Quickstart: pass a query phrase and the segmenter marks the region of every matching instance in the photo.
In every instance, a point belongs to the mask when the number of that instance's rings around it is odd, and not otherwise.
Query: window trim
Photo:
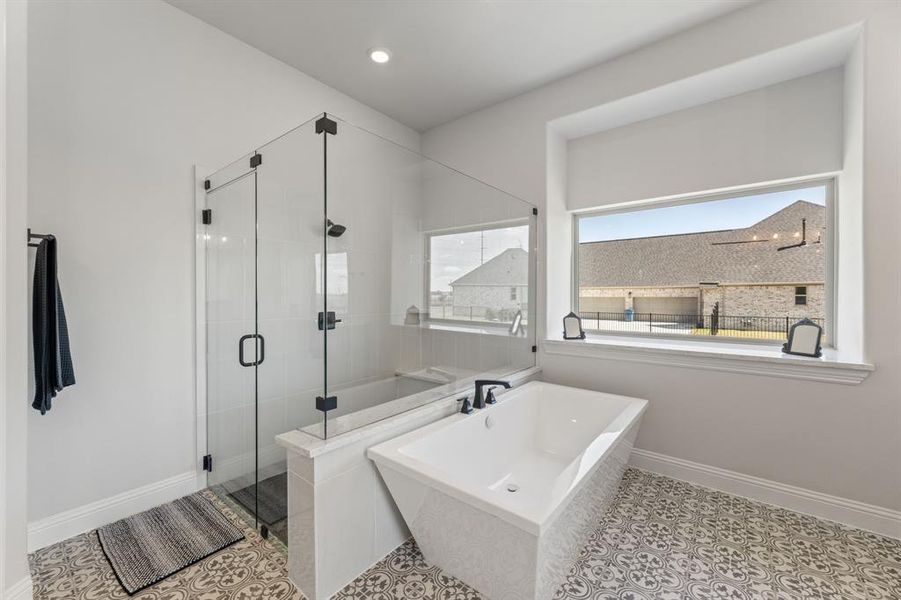
[[[836,234],[838,221],[837,173],[798,178],[785,182],[754,184],[732,188],[726,191],[698,192],[656,199],[631,201],[599,208],[572,211],[571,291],[570,296],[571,311],[579,313],[579,222],[581,218],[634,212],[645,210],[700,203],[821,186],[825,186],[826,210],[826,235],[822,241],[828,250],[826,254],[825,307],[824,314],[826,330],[830,334],[823,347],[837,348],[838,340],[836,334],[836,298],[839,274],[837,268],[838,239]],[[612,336],[642,340],[663,340],[683,339],[687,336],[661,333],[627,332],[608,332],[596,330],[586,330],[589,336]],[[723,344],[781,345],[784,341],[733,337],[707,336],[700,339]]]
[[[510,325],[500,322],[475,319],[469,320],[441,318],[432,317],[430,310],[431,286],[431,241],[433,237],[493,230],[524,226],[528,228],[528,244],[527,253],[537,252],[537,216],[532,215],[500,221],[493,221],[488,223],[438,229],[423,232],[424,249],[423,254],[423,278],[424,300],[423,304],[425,308],[422,312],[424,321],[445,325],[462,325],[472,324],[484,327],[496,327],[500,329],[506,329]],[[530,318],[537,315],[532,314],[532,296],[537,294],[536,285],[536,279],[537,275],[534,271],[534,260],[529,260],[529,267],[527,298],[526,323],[531,325]]]

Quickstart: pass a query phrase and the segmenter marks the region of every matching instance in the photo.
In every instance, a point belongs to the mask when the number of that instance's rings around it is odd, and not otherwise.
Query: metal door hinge
[[[335,329],[336,323],[342,322],[342,320],[336,318],[336,314],[333,310],[326,313],[320,311],[318,314],[318,329],[321,331],[326,329],[331,330]]]
[[[203,456],[202,463],[202,467],[204,471],[212,472],[212,456],[210,454]]]
[[[324,132],[333,135],[337,135],[337,123],[333,120],[329,118],[325,115],[316,121],[315,126],[315,130],[317,134]]]
[[[320,411],[327,412],[333,410],[337,407],[337,396],[322,397],[320,396],[316,397],[316,401],[315,408]]]
[[[255,153],[250,159],[250,166],[251,168],[255,168],[259,166],[262,162],[262,155],[258,153]]]
[[[537,216],[538,214],[538,210],[537,208],[533,208],[532,213],[533,215]]]
[[[204,188],[205,190],[209,190],[211,187],[211,183],[209,179],[206,179],[204,182]]]
[[[208,225],[212,223],[212,209],[202,209],[202,224]]]
[[[537,345],[533,345],[531,348],[531,352],[533,353],[537,353]]]

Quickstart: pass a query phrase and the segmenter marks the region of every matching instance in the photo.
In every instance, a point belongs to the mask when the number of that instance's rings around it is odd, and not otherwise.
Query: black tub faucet
[[[485,386],[502,386],[506,389],[511,388],[511,384],[507,381],[495,380],[475,380],[475,393],[472,406],[477,409],[481,409],[485,407],[485,402],[482,389]],[[489,389],[490,404],[494,402],[494,396]]]

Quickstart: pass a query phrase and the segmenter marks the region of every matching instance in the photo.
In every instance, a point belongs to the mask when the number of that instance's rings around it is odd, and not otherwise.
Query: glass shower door
[[[323,394],[325,365],[324,336],[316,319],[324,301],[321,277],[323,256],[323,155],[321,142],[312,120],[283,135],[211,176],[207,187],[203,234],[206,250],[207,459],[208,483],[218,494],[238,504],[267,536],[270,532],[287,544],[287,459],[285,450],[276,443],[277,435],[322,422],[322,413],[316,410],[316,397]]]
[[[257,453],[257,411],[258,365],[265,360],[263,341],[258,332],[256,284],[257,275],[256,196],[257,174],[250,166],[250,157],[245,157],[210,177],[210,187],[206,195],[204,239],[206,248],[206,344],[207,378],[207,457],[208,485],[237,499],[252,517],[256,516]]]
[[[260,163],[257,169],[257,286],[258,328],[266,343],[265,359],[258,367],[258,434],[257,439],[258,473],[258,521],[273,534],[287,544],[288,486],[286,450],[275,442],[279,434],[319,422],[321,415],[315,408],[315,398],[322,393],[324,367],[323,332],[318,329],[316,313],[322,309],[321,294],[317,284],[322,251],[322,146],[311,121],[259,148]]]

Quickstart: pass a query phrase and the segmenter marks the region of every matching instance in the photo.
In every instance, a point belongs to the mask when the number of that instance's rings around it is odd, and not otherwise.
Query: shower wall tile
[[[281,354],[269,355],[268,344],[265,359],[262,363],[257,366],[257,376],[258,380],[257,389],[257,397],[260,402],[264,402],[276,399],[283,399],[286,393],[285,384],[285,355]]]
[[[454,334],[456,355],[455,362],[457,367],[469,370],[479,371],[483,370],[481,340],[482,335],[478,335],[463,333]]]
[[[435,330],[429,330],[424,333],[431,342],[429,345],[431,349],[431,362],[425,363],[432,365],[450,367],[458,367],[455,335],[450,332]]]
[[[260,466],[286,460],[284,450],[277,446],[275,440],[276,436],[291,429],[287,424],[286,401],[285,397],[273,400],[261,402],[258,407],[258,433],[257,444],[261,454]]]
[[[254,420],[247,420],[248,410],[247,405],[235,408],[209,413],[207,418],[208,436],[210,440],[214,440],[215,458],[215,471],[210,474],[210,484],[220,483],[240,478],[252,472],[254,455],[253,426]]]
[[[316,390],[320,396],[323,388],[323,376],[325,365],[320,341],[319,352],[295,353],[286,355],[286,394],[290,396],[297,394],[305,390]]]
[[[238,365],[237,357],[224,360],[207,361],[207,389],[208,397],[216,400],[207,407],[208,410],[225,410],[253,403],[252,376],[252,371]]]
[[[206,309],[208,321],[240,320],[253,315],[245,310],[246,297],[244,289],[246,278],[253,276],[245,272],[252,264],[248,265],[245,254],[246,239],[239,237],[229,238],[211,231],[207,247],[207,288]]]
[[[260,292],[256,297],[259,317],[263,319],[273,319],[286,318],[288,314],[288,300],[285,282],[284,243],[267,239],[259,239],[257,247],[257,285]]]
[[[414,327],[401,327],[400,341],[401,345],[398,360],[398,369],[404,371],[415,371],[422,367],[422,347],[421,330]]]
[[[378,324],[380,317],[372,315],[351,318],[351,370],[355,380],[372,378],[391,374],[386,374],[381,371],[379,356],[380,352],[385,350],[381,340]]]
[[[292,395],[286,398],[286,406],[287,430],[305,427],[322,420],[322,413],[315,409],[315,396],[321,395],[321,391],[312,390],[305,394]]]
[[[284,282],[288,305],[288,316],[308,319],[321,309],[320,295],[316,293],[317,283],[316,257],[322,252],[321,233],[318,239],[309,240],[305,242],[286,242],[283,247],[284,253],[284,265],[285,273]]]

